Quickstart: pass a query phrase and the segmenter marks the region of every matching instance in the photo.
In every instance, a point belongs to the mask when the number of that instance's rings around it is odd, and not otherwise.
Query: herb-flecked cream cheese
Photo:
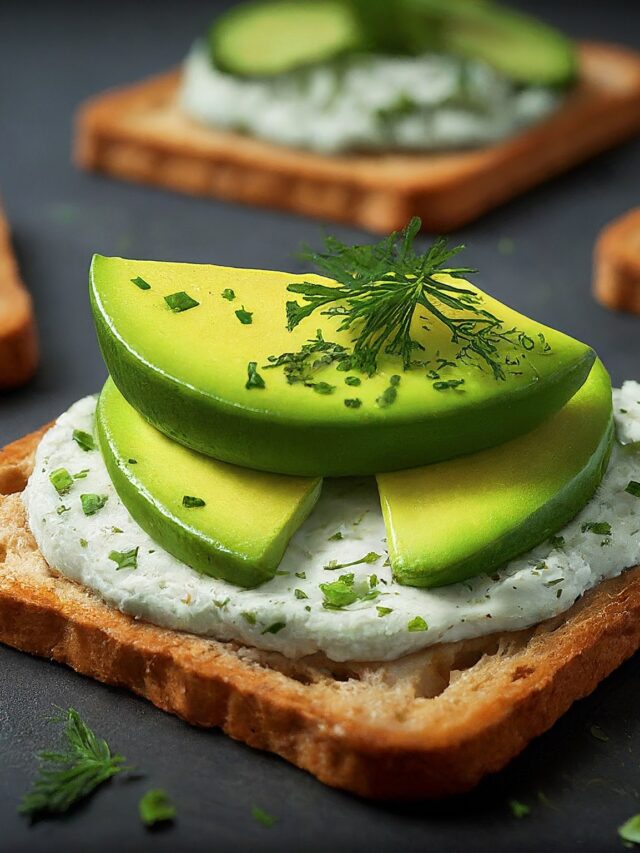
[[[446,55],[429,54],[415,57],[363,55],[299,70],[271,78],[239,78],[216,69],[203,42],[196,44],[185,61],[179,100],[185,112],[201,124],[237,131],[275,143],[329,154],[353,150],[389,151],[393,150],[426,151],[475,147],[496,142],[548,116],[560,104],[561,95],[543,87],[517,86],[484,63]]]
[[[552,540],[513,561],[492,575],[437,589],[419,589],[394,584],[387,561],[385,532],[374,478],[327,480],[316,509],[293,537],[275,578],[256,589],[244,589],[197,573],[162,550],[131,518],[112,486],[99,450],[81,435],[93,433],[96,398],[88,397],[73,405],[43,438],[36,453],[35,468],[24,494],[30,527],[47,562],[62,574],[82,584],[124,612],[165,627],[243,643],[297,657],[321,651],[334,660],[391,660],[439,642],[525,628],[567,610],[586,590],[640,562],[640,446],[637,427],[640,422],[640,383],[628,382],[613,396],[618,435],[627,443],[615,446],[609,469],[595,496],[580,514]]]

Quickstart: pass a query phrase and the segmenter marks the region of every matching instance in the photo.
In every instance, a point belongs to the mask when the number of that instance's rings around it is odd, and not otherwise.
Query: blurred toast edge
[[[640,314],[640,208],[636,208],[618,218],[602,229],[596,243],[594,258],[594,295],[599,302],[606,307],[616,310]]]
[[[621,47],[597,43],[580,44],[581,80],[562,105],[550,118],[501,143],[473,151],[435,154],[360,154],[328,156],[277,146],[254,138],[202,126],[188,119],[177,105],[179,70],[93,97],[78,109],[73,157],[80,168],[191,194],[286,210],[330,220],[335,220],[383,233],[403,226],[414,215],[421,215],[426,230],[444,232],[458,228],[507,200],[640,132],[640,54]]]

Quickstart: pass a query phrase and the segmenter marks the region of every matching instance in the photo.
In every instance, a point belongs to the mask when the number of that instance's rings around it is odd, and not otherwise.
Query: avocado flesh
[[[419,310],[415,315],[411,334],[426,348],[418,356],[430,361],[430,366],[403,371],[398,357],[382,355],[377,373],[371,378],[359,373],[360,387],[345,385],[346,374],[330,364],[314,377],[335,386],[333,394],[319,394],[301,383],[289,384],[282,368],[265,369],[269,356],[296,351],[320,329],[325,339],[352,348],[352,333],[336,331],[340,319],[316,313],[290,332],[286,328],[286,302],[296,297],[286,289],[290,282],[313,281],[335,284],[318,276],[202,265],[129,260],[95,256],[91,269],[90,294],[98,338],[110,374],[123,395],[153,425],[179,443],[218,459],[257,470],[304,476],[364,475],[420,466],[497,445],[530,430],[562,407],[585,381],[596,355],[588,346],[528,319],[479,291],[484,307],[502,320],[506,331],[515,326],[537,342],[541,333],[552,349],[547,353],[538,344],[530,353],[505,347],[502,355],[518,361],[505,366],[506,380],[496,380],[489,369],[455,361],[461,345],[451,341],[449,329],[434,321],[427,332]],[[436,390],[426,371],[436,366],[436,356],[457,363],[440,371],[442,380],[465,378],[458,389]],[[201,304],[178,314],[169,309],[163,297],[182,290]],[[377,404],[395,374],[401,377],[395,402],[384,408]],[[255,361],[267,387],[246,389],[248,363]],[[252,313],[252,324],[242,325],[234,312],[243,306]],[[229,303],[220,294],[229,287],[235,291],[235,300]],[[360,398],[360,408],[348,408],[344,399]],[[130,281],[139,276],[150,286],[143,290]]]
[[[414,26],[415,38],[424,40],[424,49],[433,49],[485,62],[515,82],[525,85],[560,87],[570,84],[577,75],[577,54],[572,42],[557,30],[533,17],[487,0],[402,0],[407,4],[406,9],[415,16]]]
[[[341,54],[361,47],[361,36],[357,21],[348,3],[337,0],[314,0],[307,2],[288,0],[276,0],[271,2],[246,3],[232,9],[218,19],[211,28],[209,42],[213,61],[222,70],[241,76],[274,76],[302,66],[329,60]]]
[[[482,573],[488,573],[551,536],[577,515],[590,499],[605,473],[614,437],[610,378],[598,360],[585,384],[562,410],[531,432],[500,446],[473,455],[414,470],[381,475],[377,479],[388,539],[393,576],[401,584],[422,587],[435,587],[455,583]]]
[[[173,556],[198,571],[243,587],[254,587],[273,577],[291,537],[312,510],[320,494],[321,481],[254,472],[204,457],[173,442],[146,422],[125,400],[109,379],[99,398],[96,419],[101,450],[112,481],[120,498],[140,527]],[[205,500],[205,506],[188,508],[182,505],[184,495]]]

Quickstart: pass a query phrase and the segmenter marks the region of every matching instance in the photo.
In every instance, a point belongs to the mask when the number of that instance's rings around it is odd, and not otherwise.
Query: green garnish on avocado
[[[234,312],[241,324],[246,325],[252,324],[252,319],[253,313],[245,310],[243,305],[242,308]]]
[[[381,396],[377,398],[376,403],[381,408],[385,408],[394,403],[397,398],[397,390],[401,377],[397,375],[390,376],[390,383]]]
[[[79,445],[81,449],[88,452],[89,451],[95,450],[96,447],[94,438],[91,434],[85,431],[77,429],[74,429],[72,436],[73,440]]]
[[[442,380],[434,382],[432,387],[438,391],[442,391],[457,388],[465,383],[465,379],[452,379],[450,380]]]
[[[138,564],[138,555],[139,547],[137,546],[127,551],[121,552],[113,550],[108,555],[109,560],[114,561],[117,565],[116,570],[129,569],[136,569]]]
[[[363,402],[358,398],[347,398],[344,400],[344,404],[347,408],[356,409],[360,408]]]
[[[184,495],[182,499],[182,506],[186,508],[198,508],[206,506],[206,502],[201,498],[192,496]]]
[[[85,516],[90,516],[95,514],[104,507],[108,499],[108,496],[89,493],[90,494],[81,494],[80,498],[83,512]]]
[[[144,279],[138,276],[129,280],[134,284],[140,289],[143,290],[148,290],[152,287]]]
[[[247,369],[247,380],[245,386],[248,389],[262,389],[266,388],[264,380],[257,370],[257,362],[249,362]]]
[[[66,469],[62,468],[59,468],[50,473],[49,478],[50,481],[59,495],[62,496],[68,494],[74,482],[72,477]]]
[[[185,292],[185,291],[180,291],[166,296],[163,298],[173,313],[180,313],[191,309],[200,305],[200,303],[191,297]]]
[[[161,823],[171,822],[175,819],[177,812],[176,808],[166,791],[159,789],[151,789],[144,794],[140,800],[138,805],[139,815],[141,820],[147,827],[151,827]]]
[[[228,301],[232,301],[235,300],[235,293],[232,289],[228,288],[225,288],[222,292],[222,298]]]

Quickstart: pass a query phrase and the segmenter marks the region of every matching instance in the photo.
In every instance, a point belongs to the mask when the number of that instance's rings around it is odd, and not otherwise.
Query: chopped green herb
[[[112,754],[107,742],[100,738],[87,726],[74,709],[69,709],[54,721],[65,723],[64,737],[65,745],[61,751],[46,751],[39,754],[39,774],[30,791],[23,797],[19,807],[19,813],[35,818],[44,815],[54,815],[64,813],[75,804],[88,796],[100,785],[116,774],[126,769],[123,756]]]
[[[206,506],[206,502],[201,498],[192,496],[184,495],[182,499],[182,506],[186,508],[198,508]]]
[[[330,583],[321,583],[319,586],[324,596],[323,606],[327,609],[340,609],[356,602],[370,600],[378,597],[379,593],[377,590],[370,590],[365,586],[361,584],[361,588],[356,588],[353,573],[341,575],[338,580]]]
[[[633,844],[640,844],[640,814],[636,814],[618,828],[618,836],[624,841]]]
[[[252,320],[253,312],[249,312],[245,310],[243,305],[241,309],[235,311],[235,314],[241,324],[246,325],[252,324]]]
[[[464,379],[451,379],[449,380],[442,380],[434,382],[432,387],[436,390],[440,391],[457,388],[466,382]]]
[[[180,313],[198,306],[200,303],[191,297],[184,291],[180,291],[164,297],[164,299],[170,309],[175,313]]]
[[[553,536],[549,539],[549,543],[553,549],[562,548],[565,544],[565,538],[562,536]]]
[[[139,549],[136,545],[136,547],[127,551],[121,552],[113,550],[108,555],[109,560],[114,561],[117,565],[116,570],[129,569],[136,569],[137,565],[138,551]]]
[[[369,583],[370,587],[376,587],[378,584],[378,576],[375,574],[373,574],[369,576]]]
[[[339,541],[343,539],[343,535],[341,531],[338,531],[332,535],[328,538],[328,541]]]
[[[279,621],[272,624],[263,630],[261,634],[277,634],[286,627],[286,622]]]
[[[249,611],[242,611],[241,615],[249,625],[256,625],[257,618],[255,612]]]
[[[228,597],[222,600],[217,599],[213,599],[213,603],[217,608],[222,609],[226,608],[226,606],[229,602],[230,601],[230,597]]]
[[[356,409],[361,407],[362,401],[358,398],[346,398],[344,401],[344,405],[348,408]]]
[[[270,356],[264,368],[269,369],[283,367],[286,379],[289,384],[303,383],[306,387],[313,387],[317,384],[314,380],[317,372],[329,365],[337,362],[337,369],[351,369],[348,353],[345,347],[329,341],[325,341],[321,330],[317,329],[315,338],[307,341],[298,352],[287,352],[277,356]]]
[[[128,464],[137,464],[137,460],[133,458],[129,458],[128,460]]]
[[[253,819],[255,820],[266,828],[271,828],[276,823],[277,819],[258,807],[253,806],[251,812]]]
[[[74,429],[72,436],[73,440],[79,445],[82,450],[87,451],[91,451],[96,448],[95,441],[91,434],[82,430]]]
[[[63,505],[59,505],[61,506],[58,506],[56,511],[58,515],[62,515],[70,510],[70,507]]]
[[[628,484],[625,489],[625,493],[626,492],[635,497],[640,498],[640,482],[635,481],[631,480]]]
[[[305,571],[301,571],[299,572],[295,572],[295,576],[300,579],[306,579],[306,573]]]
[[[228,288],[227,288],[223,290],[221,294],[224,299],[228,301],[233,301],[235,298],[235,293],[232,289]]]
[[[74,480],[86,479],[87,476],[89,472],[89,469],[84,469],[79,472],[72,475]]]
[[[164,790],[158,789],[151,789],[144,794],[139,802],[139,815],[142,822],[149,827],[174,820],[176,816],[176,809],[168,795]]]
[[[378,617],[383,617],[393,612],[393,609],[388,607],[376,606],[377,614],[378,612]]]
[[[310,598],[304,590],[297,588],[294,591],[295,598],[301,600]]]
[[[347,563],[339,563],[334,559],[324,566],[324,570],[338,570],[362,564],[371,564],[376,562],[381,559],[381,555],[374,552],[370,552],[361,558]]]
[[[93,494],[89,494],[81,494],[80,498],[83,512],[85,516],[90,516],[95,514],[105,506],[109,496]]]
[[[336,387],[326,382],[322,381],[323,382],[316,382],[312,383],[310,387],[312,387],[315,392],[324,395],[328,395],[333,393]]]
[[[417,616],[410,620],[407,626],[407,630],[410,632],[420,632],[428,630],[428,625],[426,621],[421,616]]]
[[[377,405],[382,408],[385,408],[394,403],[397,398],[397,387],[400,380],[400,376],[392,376],[390,379],[390,384],[376,401]]]
[[[589,730],[591,735],[595,738],[603,742],[609,742],[610,738],[598,724],[591,725]]]
[[[152,287],[142,278],[138,276],[129,281],[134,284],[141,290],[148,290]]]
[[[360,386],[362,381],[359,377],[353,376],[349,376],[345,378],[345,383],[346,385],[355,387]]]
[[[519,819],[529,816],[531,811],[530,807],[523,803],[517,800],[513,799],[509,801],[509,807],[513,816]]]
[[[86,548],[88,546],[88,542],[86,539],[82,538],[79,541],[80,545],[82,548]]]
[[[117,534],[122,534],[123,532],[123,530],[122,529],[118,527],[112,526],[111,529],[112,533]]]
[[[597,535],[609,536],[612,532],[611,526],[609,522],[584,522],[581,528],[582,532],[591,532]]]
[[[58,468],[49,474],[49,479],[54,488],[60,496],[66,495],[70,490],[73,484],[73,478],[65,468]]]
[[[249,362],[247,370],[248,374],[248,378],[244,388],[251,389],[265,389],[265,383],[263,378],[257,371],[257,362]]]

